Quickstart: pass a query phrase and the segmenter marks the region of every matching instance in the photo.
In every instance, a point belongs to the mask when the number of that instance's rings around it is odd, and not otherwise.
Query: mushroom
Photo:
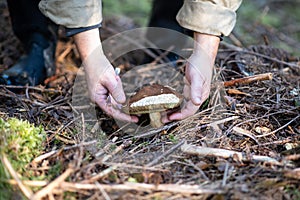
[[[128,103],[123,111],[129,114],[149,114],[151,126],[157,128],[162,126],[163,124],[161,121],[161,112],[176,108],[180,106],[183,100],[183,96],[173,89],[169,87],[156,84],[153,84],[144,86],[132,96],[129,98]]]

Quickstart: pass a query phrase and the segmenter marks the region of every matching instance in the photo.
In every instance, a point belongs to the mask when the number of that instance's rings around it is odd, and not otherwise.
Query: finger
[[[138,118],[135,116],[131,116],[120,111],[120,109],[118,109],[119,105],[111,96],[109,102],[108,99],[107,92],[106,94],[102,93],[104,92],[103,90],[101,94],[98,93],[96,99],[95,103],[97,103],[100,108],[107,114],[112,117],[119,120],[130,122],[134,122],[134,123],[138,122]]]
[[[188,101],[184,106],[179,112],[176,112],[172,114],[166,119],[164,118],[162,121],[165,123],[170,122],[168,121],[180,120],[184,119],[190,116],[191,116],[197,112],[200,106],[193,104],[193,102],[192,101]],[[166,121],[163,121],[164,120]]]
[[[122,111],[118,109],[110,103],[107,102],[106,99],[98,99],[96,103],[97,103],[102,110],[107,114],[115,119],[123,121],[131,122],[136,123],[138,122],[138,118],[135,116],[131,116],[122,112]]]
[[[164,124],[170,122],[168,115],[168,113],[166,112],[161,112],[161,122]]]
[[[104,81],[104,85],[108,90],[111,95],[114,99],[115,101],[121,104],[125,103],[126,99],[126,97],[123,89],[121,80],[119,76],[115,75],[112,75],[107,77],[107,81]]]
[[[197,75],[193,74],[191,77],[191,87],[190,92],[191,96],[191,100],[195,105],[200,106],[202,102],[202,93],[204,84],[204,80],[202,79],[199,80],[199,75]]]
[[[92,102],[97,102],[97,100],[102,99],[107,99],[107,96],[108,90],[99,83],[97,83],[94,88],[89,88],[89,92],[90,98]]]
[[[117,109],[113,109],[115,108],[111,109],[112,110],[112,114],[111,115],[115,120],[119,120],[128,122],[137,123],[138,121],[138,117],[134,116],[131,116],[122,112],[121,110]]]

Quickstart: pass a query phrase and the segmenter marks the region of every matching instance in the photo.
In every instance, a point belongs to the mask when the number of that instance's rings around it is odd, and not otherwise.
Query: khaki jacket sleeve
[[[79,28],[93,26],[102,23],[102,9],[101,0],[40,0],[39,7],[42,13],[50,19],[55,23],[64,26],[68,28]]]
[[[177,20],[179,24],[185,28],[198,32],[207,34],[218,35],[223,35],[228,36],[234,27],[236,22],[236,14],[235,12],[241,4],[242,0],[185,0],[183,5],[177,15]]]

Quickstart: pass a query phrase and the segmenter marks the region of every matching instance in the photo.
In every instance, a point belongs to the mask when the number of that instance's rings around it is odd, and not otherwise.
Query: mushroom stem
[[[152,112],[154,113],[149,113],[150,121],[151,126],[155,128],[158,128],[164,125],[163,124],[161,121],[161,116],[160,112]]]

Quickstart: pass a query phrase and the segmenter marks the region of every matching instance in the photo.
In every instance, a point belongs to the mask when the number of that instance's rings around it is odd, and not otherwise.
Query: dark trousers
[[[166,30],[149,29],[146,34],[146,38],[159,49],[158,56],[162,52],[164,52],[171,47],[172,47],[171,53],[169,50],[167,56],[170,61],[174,61],[178,59],[177,53],[183,49],[186,46],[187,38],[188,37],[182,36],[176,32],[179,32],[189,36],[193,36],[193,32],[180,26],[176,19],[176,16],[183,4],[183,0],[153,0],[153,3],[150,18],[148,25],[149,27],[153,27],[166,28]],[[144,60],[145,64],[150,62],[153,60],[147,55]],[[151,49],[155,52],[157,50]]]
[[[30,39],[33,33],[41,33],[44,37],[49,39],[53,39],[53,31],[49,28],[50,20],[45,17],[40,11],[38,7],[39,0],[7,0],[8,5],[11,18],[12,26],[15,34],[21,41],[24,44],[25,48],[30,45]],[[189,32],[180,26],[176,20],[176,15],[183,4],[183,0],[153,0],[152,10],[148,26],[153,27],[161,27],[170,29],[184,33],[189,34]],[[170,34],[169,40],[174,40]],[[149,40],[153,39],[149,34]]]
[[[167,0],[153,0],[153,2],[151,14],[149,23],[149,27],[159,27],[166,28],[181,32],[184,32],[184,29],[180,26],[176,20],[176,16],[179,10],[182,6],[183,4],[183,0],[171,0],[173,1]]]
[[[53,32],[50,27],[55,27],[50,20],[43,15],[40,11],[38,7],[39,0],[7,0],[9,10],[12,24],[12,27],[15,34],[20,40],[24,44],[25,50],[30,42],[31,37],[35,33],[39,33],[48,39],[52,39],[54,33]]]

